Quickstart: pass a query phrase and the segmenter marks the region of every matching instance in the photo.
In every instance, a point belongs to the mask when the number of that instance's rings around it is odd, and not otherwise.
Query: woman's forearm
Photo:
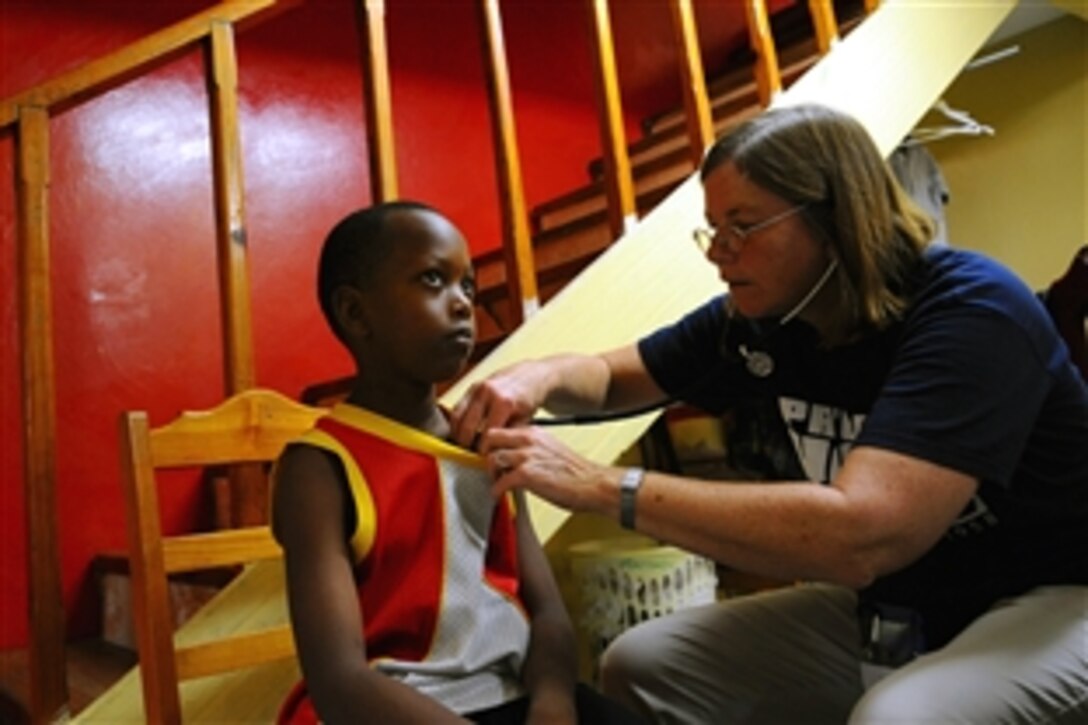
[[[553,413],[575,413],[600,410],[607,401],[611,376],[607,363],[598,355],[564,354],[543,359],[536,362],[544,379],[547,392],[543,401],[543,407]]]

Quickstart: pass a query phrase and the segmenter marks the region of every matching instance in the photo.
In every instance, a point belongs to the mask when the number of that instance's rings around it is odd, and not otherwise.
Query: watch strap
[[[627,529],[635,529],[636,504],[637,494],[644,480],[645,472],[642,468],[632,467],[625,470],[620,480],[620,514],[619,518],[621,526]]]

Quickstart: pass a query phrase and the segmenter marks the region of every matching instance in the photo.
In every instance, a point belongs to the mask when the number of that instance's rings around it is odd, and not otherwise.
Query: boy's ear
[[[352,286],[342,285],[333,291],[332,300],[334,312],[340,328],[347,337],[354,339],[361,339],[369,336],[370,328],[361,291]]]

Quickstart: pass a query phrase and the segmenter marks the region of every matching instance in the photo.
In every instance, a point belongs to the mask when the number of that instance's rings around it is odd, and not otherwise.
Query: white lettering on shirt
[[[780,411],[797,453],[798,459],[810,479],[824,483],[830,482],[838,472],[865,420],[865,414],[853,414],[838,408],[781,396],[779,400]]]

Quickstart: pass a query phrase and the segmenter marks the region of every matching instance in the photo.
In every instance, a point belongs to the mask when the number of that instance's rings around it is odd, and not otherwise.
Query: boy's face
[[[388,219],[386,232],[392,240],[392,249],[380,265],[370,288],[362,293],[368,333],[362,342],[365,347],[362,358],[366,375],[380,375],[387,379],[432,384],[450,379],[463,369],[475,342],[474,308],[475,281],[467,246],[460,232],[442,216],[422,211],[397,212]]]

